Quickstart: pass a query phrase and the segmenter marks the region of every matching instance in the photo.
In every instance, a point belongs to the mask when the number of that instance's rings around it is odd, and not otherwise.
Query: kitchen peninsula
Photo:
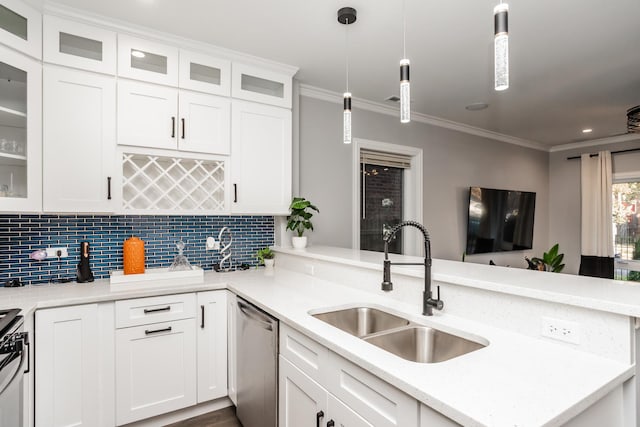
[[[305,340],[330,354],[328,365],[348,364],[414,402],[416,426],[421,419],[439,419],[446,425],[586,426],[598,420],[607,419],[607,425],[631,426],[635,424],[636,410],[635,354],[637,350],[635,318],[640,315],[638,300],[639,287],[608,281],[439,260],[434,260],[433,279],[441,288],[444,309],[430,317],[421,316],[421,269],[394,267],[395,290],[387,294],[380,289],[383,254],[326,247],[312,247],[305,250],[277,249],[276,268],[271,272],[264,269],[230,273],[206,273],[203,284],[153,288],[112,289],[106,279],[90,284],[45,285],[2,290],[2,307],[18,306],[28,318],[41,310],[70,305],[99,304],[113,305],[115,301],[226,289],[254,304],[280,320],[285,332],[281,332],[281,363],[287,348],[283,343],[283,333]],[[407,361],[320,321],[309,314],[356,306],[372,307],[405,317],[414,322],[487,343],[486,347],[442,363],[422,364]],[[547,317],[574,326],[572,333],[580,334],[573,344],[545,337],[541,326]],[[407,417],[383,407],[360,412],[361,417]],[[415,257],[395,256],[396,261],[416,261]]]

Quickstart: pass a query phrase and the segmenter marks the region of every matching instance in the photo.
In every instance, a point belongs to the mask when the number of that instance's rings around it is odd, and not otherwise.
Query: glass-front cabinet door
[[[0,43],[4,44],[36,58],[41,59],[42,55],[42,17],[40,13],[22,0],[0,0]]]
[[[35,61],[0,45],[0,212],[41,211],[41,97],[42,89],[41,66]]]
[[[52,16],[46,15],[43,22],[43,58],[44,62],[52,63],[112,75],[116,74],[116,33],[92,26]]]
[[[227,60],[212,57],[204,54],[182,50],[180,50],[179,83],[179,88],[186,89],[223,96],[229,96],[231,89],[231,62]]]

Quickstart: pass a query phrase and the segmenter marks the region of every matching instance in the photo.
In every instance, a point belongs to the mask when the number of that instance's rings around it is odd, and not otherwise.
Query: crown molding
[[[542,151],[549,152],[548,148],[540,143],[502,134],[476,127],[440,118],[420,113],[412,112],[411,117],[412,121],[423,123],[460,132],[507,143]],[[328,90],[304,84],[300,84],[300,95],[333,103],[342,104],[342,94]],[[356,102],[352,103],[358,108],[369,111],[387,115],[396,116],[399,114],[399,108],[359,98],[353,98]]]
[[[558,152],[570,150],[590,147],[602,145],[606,145],[620,143],[625,142],[640,141],[640,134],[624,134],[592,140],[579,142],[564,144],[553,146],[548,150],[551,152]]]
[[[43,13],[77,21],[87,24],[96,26],[120,33],[124,33],[133,36],[146,38],[158,42],[172,45],[184,49],[192,50],[217,57],[240,62],[257,66],[286,74],[293,77],[300,68],[229,49],[204,42],[179,36],[168,32],[164,32],[121,20],[108,17],[57,3],[53,1],[44,1],[42,8]]]

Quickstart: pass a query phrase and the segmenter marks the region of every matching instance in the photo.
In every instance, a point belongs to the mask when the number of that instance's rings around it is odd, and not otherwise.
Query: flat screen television
[[[536,193],[532,192],[516,191],[470,187],[469,194],[469,208],[466,253],[473,254],[532,249],[533,238],[535,205]]]

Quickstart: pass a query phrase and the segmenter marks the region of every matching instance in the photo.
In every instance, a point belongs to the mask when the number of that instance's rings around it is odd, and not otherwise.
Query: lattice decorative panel
[[[186,211],[204,211],[221,212],[225,210],[225,197],[224,180],[225,162],[217,160],[202,160],[123,153],[123,209],[128,210],[163,210]]]

